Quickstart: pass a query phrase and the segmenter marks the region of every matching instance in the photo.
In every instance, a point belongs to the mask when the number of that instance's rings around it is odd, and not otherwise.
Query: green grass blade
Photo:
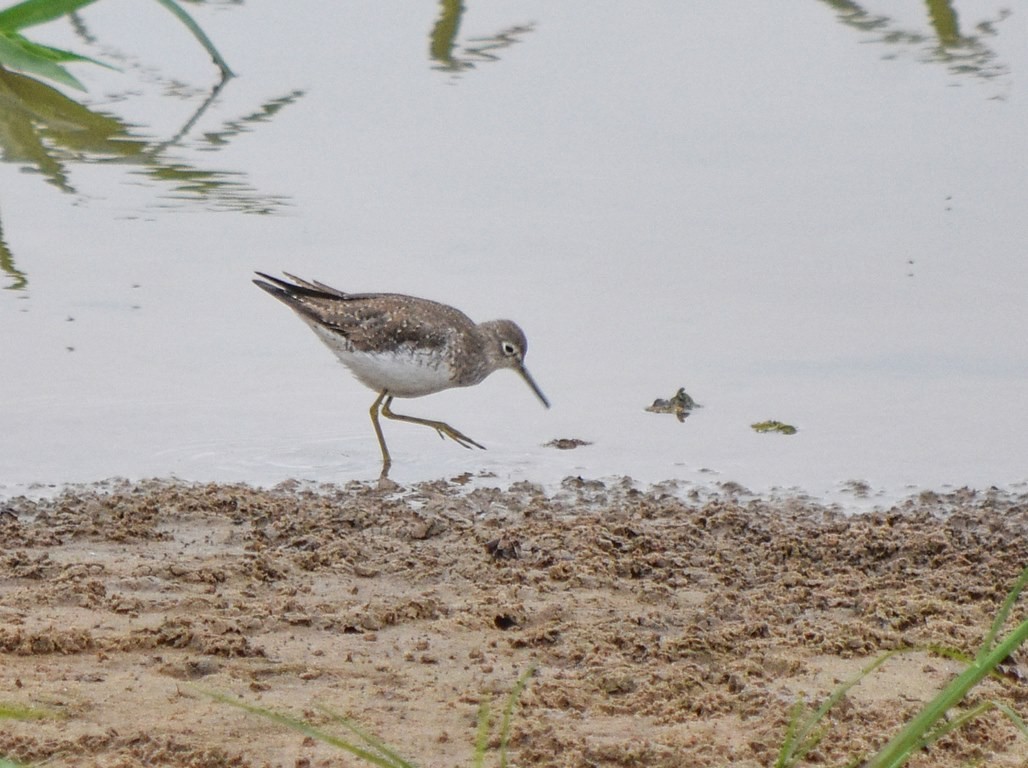
[[[483,702],[479,709],[477,730],[475,744],[475,750],[472,763],[473,768],[482,768],[488,745],[490,726],[490,709],[487,702]]]
[[[918,741],[911,750],[911,754],[926,747],[955,730],[961,727],[975,718],[989,711],[995,707],[994,703],[990,701],[982,702],[968,710],[960,713],[956,716],[942,722],[928,734]]]
[[[348,718],[338,714],[323,706],[317,708],[337,725],[341,725],[355,735],[364,747],[333,735],[305,721],[245,702],[229,695],[197,689],[206,696],[288,728],[309,737],[346,751],[381,768],[416,768],[414,764],[407,761],[377,737],[365,731]],[[534,665],[520,676],[509,696],[504,714],[500,737],[500,754],[501,766],[506,766],[506,752],[514,706],[535,670]],[[482,768],[488,748],[492,722],[488,701],[482,703],[479,711],[475,750],[473,757],[473,767]]]
[[[1001,702],[994,702],[995,707],[1000,711],[1019,729],[1026,739],[1028,739],[1028,724],[1011,708],[1007,705]]]
[[[970,666],[925,707],[919,714],[866,764],[867,768],[895,768],[903,764],[913,752],[929,730],[966,696],[970,689],[993,671],[1007,656],[1028,639],[1028,620],[1013,632],[990,653]]]
[[[1000,711],[1028,739],[1028,726],[1020,716],[1006,704],[990,700],[980,703],[974,707],[961,713],[955,717],[942,723],[916,745],[911,753],[916,752],[929,746],[936,741],[961,727],[972,720],[994,709]]]
[[[0,11],[0,30],[17,30],[51,21],[62,16],[75,12],[97,0],[24,0],[26,1]]]
[[[412,764],[408,762],[394,750],[377,737],[363,730],[351,719],[335,712],[322,705],[317,708],[338,723],[352,732],[366,744],[376,750],[389,760],[395,765],[407,768],[415,768]]]
[[[1028,568],[1025,568],[1004,601],[984,640],[976,660],[981,660],[987,654],[1007,619],[1015,603],[1028,582]]]
[[[839,685],[814,713],[813,723],[820,722],[835,705],[854,687],[858,684],[868,675],[895,655],[908,652],[913,649],[895,649],[884,654],[867,666],[863,668],[855,676]]]
[[[48,79],[82,91],[86,90],[82,84],[56,61],[52,52],[59,49],[47,49],[50,53],[40,51],[46,47],[28,43],[16,33],[0,33],[0,65],[39,77]]]
[[[6,32],[0,31],[0,36],[4,37],[25,51],[31,54],[55,63],[76,62],[88,62],[111,69],[115,68],[101,61],[66,50],[33,42],[15,32]]]
[[[53,716],[53,714],[46,711],[34,708],[25,707],[18,705],[0,704],[0,719],[33,720],[45,719]]]
[[[507,753],[513,713],[517,703],[529,680],[534,674],[537,667],[533,664],[519,677],[507,700],[501,723],[499,756],[500,768],[507,768]]]
[[[350,753],[381,768],[415,768],[405,761],[395,762],[382,755],[374,753],[345,740],[332,735],[304,721],[263,708],[248,704],[226,695],[205,691],[206,695],[218,701],[258,716],[312,738]]]
[[[224,77],[233,77],[234,74],[208,37],[190,16],[173,0],[156,0],[184,24],[207,51],[221,71]]]
[[[796,755],[797,734],[799,730],[801,721],[807,708],[802,699],[795,702],[791,707],[785,735],[777,757],[774,764],[774,768],[787,768],[795,763],[799,759]]]
[[[1016,627],[1011,633],[988,652],[978,655],[973,663],[922,709],[920,713],[913,719],[874,756],[866,764],[866,768],[895,768],[902,765],[948,711],[959,703],[973,687],[992,671],[1022,644],[1028,640],[1028,619]],[[1010,593],[1015,599],[1024,586],[1028,571],[1027,567]],[[1008,596],[1000,612],[1008,613],[1013,603]]]
[[[848,680],[839,685],[825,701],[806,718],[798,720],[795,727],[790,722],[791,738],[788,752],[784,743],[777,765],[783,768],[794,765],[816,746],[824,736],[825,728],[820,725],[829,712],[845,695],[865,677],[883,664],[895,654],[908,652],[914,649],[898,649],[885,653]]]

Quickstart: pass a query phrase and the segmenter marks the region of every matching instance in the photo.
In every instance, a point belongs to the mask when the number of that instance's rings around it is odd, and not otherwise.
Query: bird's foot
[[[439,423],[438,425],[434,425],[438,433],[442,439],[448,437],[461,446],[469,449],[475,447],[485,450],[485,447],[462,433],[443,423]]]

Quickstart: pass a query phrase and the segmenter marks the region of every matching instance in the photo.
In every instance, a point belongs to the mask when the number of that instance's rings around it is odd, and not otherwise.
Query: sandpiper
[[[400,294],[378,293],[348,294],[316,281],[307,281],[285,273],[292,283],[257,271],[261,279],[252,282],[293,309],[361,383],[378,393],[369,413],[382,453],[381,482],[386,480],[391,463],[378,416],[428,426],[466,448],[484,447],[446,423],[393,413],[390,406],[394,398],[415,398],[451,388],[476,385],[497,369],[510,368],[519,373],[547,409],[549,402],[524,366],[527,340],[521,328],[510,320],[495,320],[476,324],[459,309],[437,302]]]

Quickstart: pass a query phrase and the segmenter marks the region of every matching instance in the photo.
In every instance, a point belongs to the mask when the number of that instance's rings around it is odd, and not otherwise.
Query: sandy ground
[[[491,700],[499,708],[518,676],[534,664],[537,670],[521,698],[512,733],[512,763],[519,766],[771,766],[793,704],[801,694],[817,700],[886,649],[935,644],[973,653],[1028,554],[1028,500],[985,493],[926,494],[888,512],[849,517],[807,501],[680,499],[671,491],[570,480],[550,496],[531,486],[469,491],[460,481],[423,485],[386,495],[369,486],[253,488],[152,482],[73,490],[47,502],[13,499],[0,503],[0,704],[30,706],[49,715],[41,720],[0,723],[0,755],[45,766],[353,766],[362,762],[204,695],[213,690],[325,724],[322,706],[351,716],[423,768],[469,765],[479,704]],[[809,764],[843,764],[884,740],[962,666],[919,650],[897,657],[846,696]],[[914,760],[916,766],[1028,766],[1028,742],[992,713]],[[974,698],[1004,701],[1028,718],[1028,687],[1023,656],[1009,676],[984,683]]]

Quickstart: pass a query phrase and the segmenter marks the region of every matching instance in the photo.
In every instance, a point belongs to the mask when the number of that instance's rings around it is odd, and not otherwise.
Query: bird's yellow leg
[[[486,449],[482,445],[445,423],[438,421],[423,419],[394,413],[390,408],[393,397],[383,392],[376,404],[385,396],[384,402],[381,408],[381,414],[387,418],[430,427],[436,430],[442,438],[449,437],[460,445],[466,448],[476,447],[482,449]],[[377,430],[379,429],[373,408],[373,418]],[[385,456],[385,448],[379,430],[380,439]]]
[[[383,462],[380,480],[386,478],[391,465],[391,458],[387,448],[379,421],[378,415],[380,406],[387,397],[387,393],[384,389],[376,399],[370,409],[370,414],[373,425],[381,450]]]

